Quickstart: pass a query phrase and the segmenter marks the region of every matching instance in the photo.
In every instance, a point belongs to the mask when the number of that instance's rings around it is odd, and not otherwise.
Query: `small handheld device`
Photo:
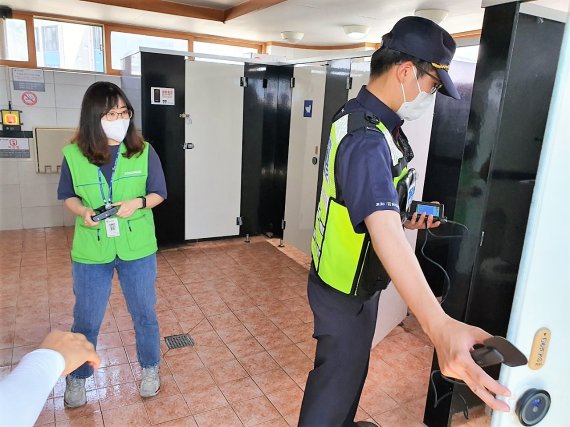
[[[502,363],[511,367],[521,366],[528,363],[526,356],[515,346],[504,338],[499,336],[495,336],[486,340],[483,344],[475,345],[471,355],[474,361],[481,367],[486,367]]]
[[[407,218],[411,219],[414,213],[416,213],[418,218],[422,213],[426,213],[426,218],[432,214],[435,221],[439,221],[445,218],[444,213],[444,205],[442,204],[428,202],[418,201],[413,200],[411,203],[410,209],[407,213]]]
[[[103,220],[117,213],[119,209],[119,206],[114,206],[106,210],[104,207],[96,209],[97,214],[96,215],[91,217],[91,218],[94,222],[98,222]]]

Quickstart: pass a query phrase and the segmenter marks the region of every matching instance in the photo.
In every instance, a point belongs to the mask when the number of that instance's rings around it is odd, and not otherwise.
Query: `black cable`
[[[460,398],[463,404],[463,414],[465,419],[469,419],[469,408],[465,399],[461,393],[454,390],[446,393],[439,397],[438,396],[437,390],[434,379],[434,376],[437,372],[443,380],[452,384],[466,386],[464,382],[447,377],[442,374],[440,370],[433,370],[430,375],[430,383],[434,392],[434,403],[433,407],[435,408],[446,398],[454,395],[454,394]],[[434,233],[427,227],[427,221],[425,225],[426,229],[425,238],[420,251],[423,257],[428,261],[440,269],[444,276],[444,288],[442,292],[442,299],[440,303],[441,305],[445,301],[449,293],[451,284],[449,276],[447,272],[443,266],[425,254],[425,249],[429,235],[435,238],[442,239],[461,238],[465,235],[440,236]],[[464,228],[467,234],[469,232],[468,228],[463,224],[443,218],[442,222],[460,226]]]
[[[425,254],[425,247],[427,243],[429,234],[429,230],[426,222],[426,231],[423,244],[422,245],[420,251],[424,258],[431,263],[437,267],[443,273],[444,277],[444,286],[442,292],[442,299],[440,305],[445,301],[449,292],[450,288],[450,279],[448,274],[444,267],[431,258]]]
[[[442,374],[440,370],[433,370],[430,375],[430,383],[433,389],[434,393],[434,403],[433,407],[435,408],[446,398],[455,394],[457,396],[460,398],[463,404],[463,414],[465,419],[469,419],[469,408],[467,403],[465,399],[462,394],[454,390],[451,391],[444,394],[440,397],[438,397],[437,390],[434,379],[434,374],[438,373],[442,379],[453,384],[462,385],[466,385],[464,382],[458,381],[447,377]]]
[[[435,238],[441,239],[460,238],[464,237],[464,235],[459,235],[443,236],[435,234],[427,227],[427,222],[425,223],[426,231],[424,241],[421,247],[420,251],[424,258],[428,261],[434,265],[443,273],[444,277],[444,288],[442,291],[442,299],[440,305],[445,301],[448,295],[451,285],[449,276],[447,272],[443,266],[425,254],[425,249],[428,239],[428,234]],[[468,228],[464,224],[443,218],[442,217],[442,222],[460,226],[465,229],[467,233],[469,232]]]

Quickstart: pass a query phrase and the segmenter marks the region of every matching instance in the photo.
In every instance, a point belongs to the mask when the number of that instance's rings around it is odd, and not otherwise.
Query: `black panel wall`
[[[438,94],[436,99],[422,199],[426,201],[438,201],[444,204],[446,218],[454,219],[454,213],[461,166],[466,137],[476,63],[453,61],[450,70],[450,74],[461,96],[460,101],[440,94]],[[416,255],[429,284],[436,295],[442,295],[444,288],[444,278],[441,271],[422,256],[420,250],[424,242],[426,232],[419,230],[416,246]],[[455,245],[455,239],[436,239],[428,237],[428,242],[425,251],[427,255],[445,268],[447,264],[448,253],[451,245]],[[452,225],[443,225],[437,230],[440,235],[462,235],[462,230]]]
[[[332,119],[335,114],[348,100],[348,87],[347,83],[350,76],[351,60],[349,59],[329,61],[326,67],[325,97],[324,103],[321,139],[317,191],[315,198],[315,211],[319,200],[320,194],[319,192],[321,187],[324,161],[331,129]]]
[[[519,13],[519,2],[487,7],[484,18],[479,59],[476,70],[467,135],[453,218],[469,227],[469,233],[450,254],[447,265],[451,276],[451,290],[443,308],[453,317],[483,328],[492,334],[505,336],[507,330],[536,172],[548,113],[563,31],[564,24]],[[463,410],[463,403],[456,397],[444,399],[434,410],[434,393],[429,388],[424,423],[429,426],[445,426],[450,424],[450,414]],[[475,397],[463,386],[456,386],[437,380],[439,396],[452,390],[466,397],[472,403]],[[497,379],[499,371],[497,367],[489,371]],[[433,369],[438,369],[435,359]]]
[[[167,200],[153,210],[156,228],[156,233],[159,245],[170,245],[185,242],[185,159],[183,147],[185,131],[185,120],[179,117],[185,108],[185,61],[184,56],[171,55],[143,52],[136,54],[140,55],[140,77],[129,76],[132,64],[126,67],[121,80],[127,83],[127,96],[135,101],[135,110],[140,107],[140,112],[134,112],[140,116],[140,127],[146,140],[150,142],[160,158],[165,175],[168,194]],[[151,105],[151,87],[160,87],[175,88],[175,105]],[[139,59],[134,56],[127,63]],[[137,78],[141,85],[137,89]]]
[[[243,225],[240,229],[240,235],[250,234],[254,235],[263,233],[280,237],[283,235],[282,222],[284,217],[290,124],[292,66],[281,66],[246,64],[245,71],[248,86],[244,88],[244,106],[242,172],[241,213]]]

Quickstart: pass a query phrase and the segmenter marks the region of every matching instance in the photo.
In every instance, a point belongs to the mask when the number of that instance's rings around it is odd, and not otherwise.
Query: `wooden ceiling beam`
[[[225,11],[223,21],[226,22],[232,19],[257,11],[267,8],[286,1],[287,0],[248,0]]]
[[[226,19],[224,10],[211,8],[187,5],[183,4],[157,0],[81,0],[86,2],[97,3],[112,6],[116,6],[128,8],[161,13],[179,16],[222,22]]]

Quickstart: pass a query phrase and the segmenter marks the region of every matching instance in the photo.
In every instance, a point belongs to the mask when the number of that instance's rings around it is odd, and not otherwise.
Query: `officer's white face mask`
[[[414,75],[419,92],[415,99],[407,102],[405,92],[402,82],[401,85],[404,101],[400,108],[395,113],[402,119],[406,121],[412,121],[419,118],[427,111],[434,101],[435,95],[427,93],[421,90],[417,76],[417,72],[415,67],[413,67]]]
[[[101,123],[104,132],[108,139],[114,140],[118,142],[122,142],[126,136],[128,128],[130,123],[130,119],[118,119],[113,121],[103,120],[102,118]]]

